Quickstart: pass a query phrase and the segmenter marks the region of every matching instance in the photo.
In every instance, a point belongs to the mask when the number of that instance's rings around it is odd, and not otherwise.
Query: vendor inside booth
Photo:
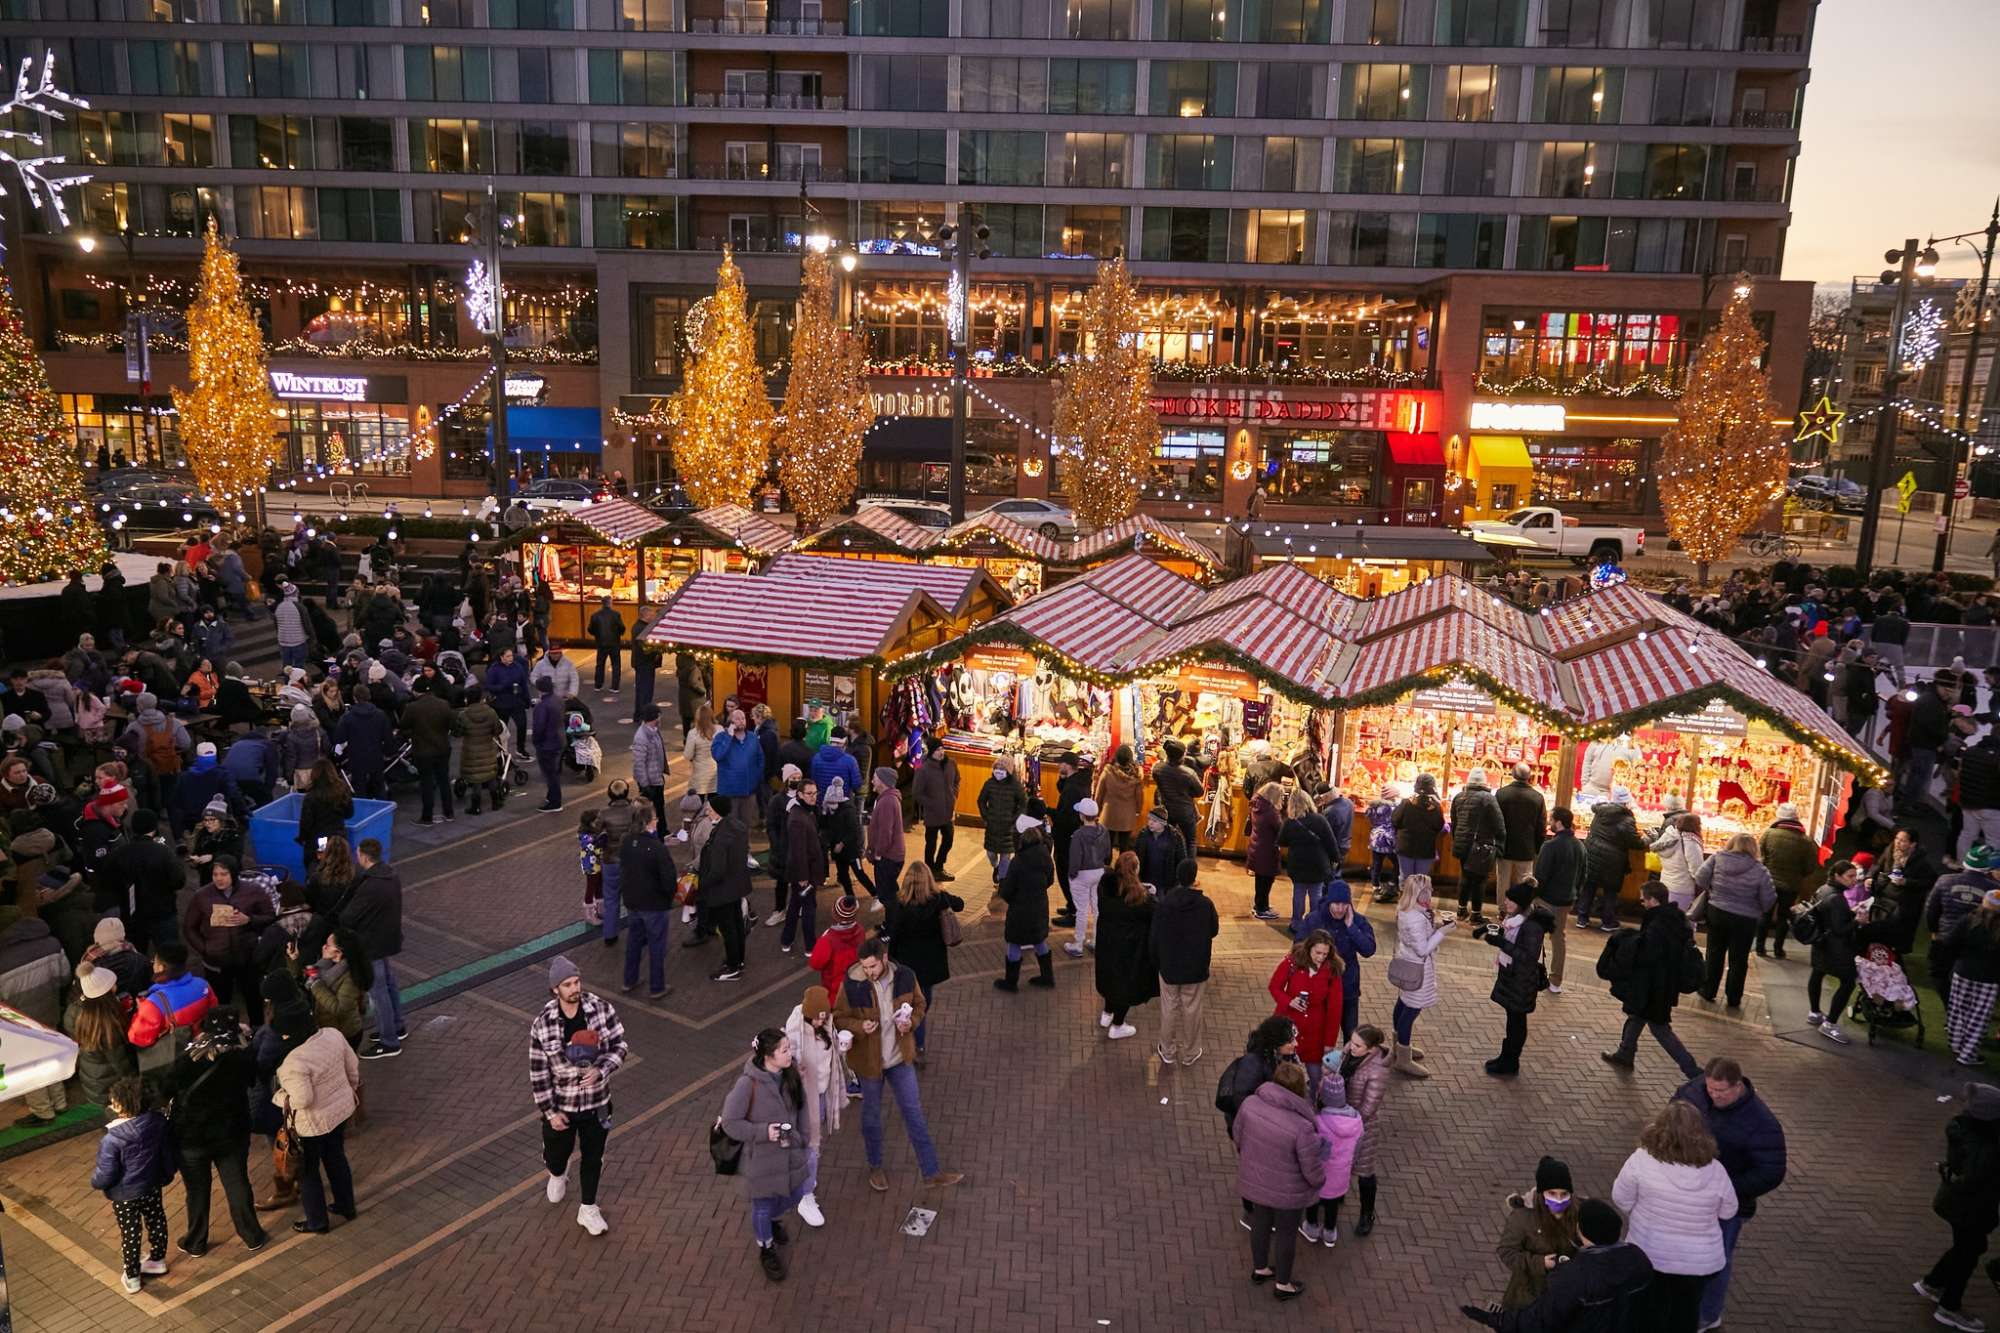
[[[578,642],[587,638],[588,621],[606,595],[629,626],[641,604],[656,604],[696,572],[747,572],[790,542],[789,534],[769,520],[737,506],[727,505],[671,518],[627,499],[615,497],[560,516],[555,523],[532,533],[522,545],[524,577],[532,586],[546,582],[553,595],[549,632],[557,641]]]

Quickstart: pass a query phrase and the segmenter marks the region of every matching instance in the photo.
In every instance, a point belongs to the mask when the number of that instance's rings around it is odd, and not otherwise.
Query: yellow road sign
[[[1908,514],[1911,504],[1911,499],[1918,485],[1913,472],[1907,472],[1895,483],[1898,494],[1898,513]]]

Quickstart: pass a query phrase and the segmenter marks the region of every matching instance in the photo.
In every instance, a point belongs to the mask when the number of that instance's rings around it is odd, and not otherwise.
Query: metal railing
[[[727,161],[723,162],[692,162],[686,164],[685,179],[757,182],[844,182],[848,178],[845,168],[806,164],[767,164]]]
[[[690,19],[688,31],[699,34],[738,35],[769,35],[838,37],[845,35],[845,24],[843,19],[712,17]]]
[[[696,92],[691,95],[689,105],[696,108],[708,108],[841,111],[845,109],[845,96],[796,93],[757,92]]]
[[[1732,126],[1739,128],[1770,129],[1790,129],[1794,127],[1794,116],[1790,110],[1780,109],[1748,110],[1736,110],[1731,119]]]
[[[1723,199],[1733,202],[1764,203],[1780,203],[1784,201],[1783,185],[1767,184],[1755,184],[1741,185],[1733,183],[1726,183],[1721,193]]]
[[[1746,35],[1741,38],[1740,50],[1747,52],[1758,52],[1796,54],[1804,50],[1804,38],[1802,34]]]
[[[1911,667],[1943,668],[1950,665],[1955,658],[1962,658],[1974,670],[1981,671],[2000,659],[2000,626],[1975,626],[1929,623],[1912,623],[1904,653],[1905,665]]]

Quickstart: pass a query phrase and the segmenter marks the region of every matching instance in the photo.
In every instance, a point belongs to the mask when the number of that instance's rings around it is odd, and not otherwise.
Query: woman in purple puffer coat
[[[1295,1299],[1302,1291],[1292,1277],[1292,1265],[1303,1210],[1316,1203],[1325,1180],[1327,1149],[1318,1133],[1314,1113],[1306,1095],[1307,1075],[1303,1066],[1292,1061],[1279,1064],[1271,1080],[1259,1086],[1238,1110],[1232,1131],[1239,1153],[1239,1195],[1253,1206],[1250,1221],[1254,1284],[1276,1278],[1275,1293],[1280,1302]]]

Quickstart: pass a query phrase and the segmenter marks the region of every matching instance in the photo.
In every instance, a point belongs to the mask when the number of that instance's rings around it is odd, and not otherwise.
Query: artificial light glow
[[[841,254],[839,261],[842,270],[851,273],[857,266],[857,256],[850,252]]]
[[[97,246],[97,240],[95,236],[85,232],[77,238],[77,243],[80,249],[86,254],[94,253]]]

